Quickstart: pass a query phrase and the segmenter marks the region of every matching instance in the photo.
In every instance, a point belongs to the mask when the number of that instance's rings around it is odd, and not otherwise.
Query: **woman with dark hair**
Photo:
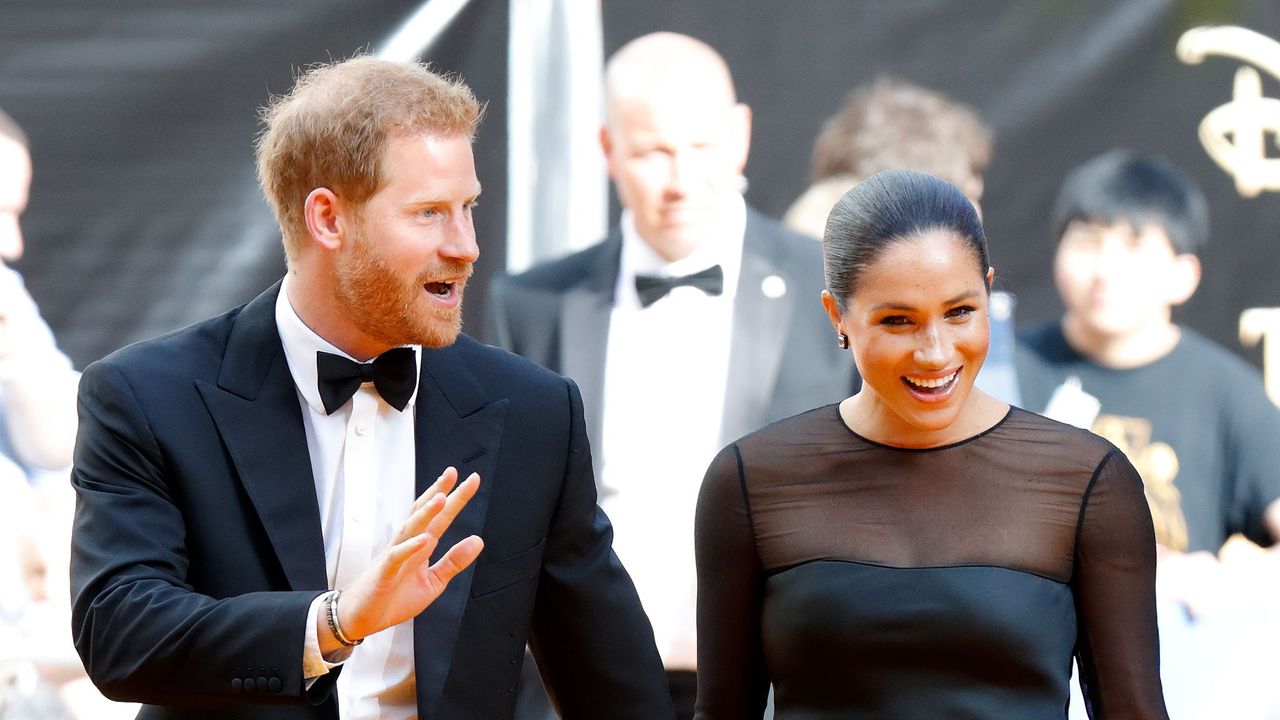
[[[695,521],[698,571],[698,718],[760,718],[772,683],[778,720],[829,718],[968,718],[997,719],[1065,718],[1073,655],[1076,659],[1093,718],[1166,719],[1159,678],[1153,585],[1155,561],[1152,525],[1139,476],[1121,452],[1094,435],[1009,406],[972,386],[988,346],[987,301],[992,278],[983,230],[971,204],[957,188],[929,175],[892,170],[872,176],[844,195],[830,214],[823,240],[827,289],[821,296],[842,348],[849,348],[864,381],[857,395],[779,422],[724,448],[707,471]]]

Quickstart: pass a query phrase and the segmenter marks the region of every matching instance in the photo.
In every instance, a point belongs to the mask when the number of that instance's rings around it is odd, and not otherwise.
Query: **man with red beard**
[[[574,383],[459,334],[462,294],[478,252],[471,216],[480,192],[470,146],[482,109],[467,86],[418,66],[359,58],[313,69],[266,109],[258,150],[260,180],[280,222],[289,269],[283,281],[240,309],[120,351],[86,368],[80,394],[82,426],[72,479],[78,494],[72,565],[75,641],[91,677],[108,696],[147,703],[148,718],[511,718],[524,646],[530,644],[563,717],[659,718],[671,715],[660,658],[634,589],[611,547],[611,528],[598,508],[580,396]]]

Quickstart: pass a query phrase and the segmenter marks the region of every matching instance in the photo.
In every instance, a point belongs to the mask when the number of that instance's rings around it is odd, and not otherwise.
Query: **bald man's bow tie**
[[[635,279],[636,289],[642,306],[647,307],[664,297],[676,287],[687,286],[698,288],[711,296],[719,296],[723,291],[724,276],[721,266],[717,264],[696,273],[684,276],[671,277],[661,276],[637,275]]]

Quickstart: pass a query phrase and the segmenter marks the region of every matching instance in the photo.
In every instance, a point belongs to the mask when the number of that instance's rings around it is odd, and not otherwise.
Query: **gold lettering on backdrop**
[[[1280,43],[1269,37],[1242,27],[1219,26],[1193,28],[1182,35],[1176,46],[1177,57],[1186,64],[1200,64],[1207,56],[1217,55],[1236,59],[1248,64],[1236,71],[1232,101],[1210,111],[1200,123],[1199,135],[1207,153],[1222,169],[1234,178],[1237,190],[1244,197],[1257,197],[1263,190],[1280,191],[1280,158],[1267,157],[1269,137],[1273,146],[1280,147],[1280,99],[1263,96],[1261,76],[1255,66],[1280,80]]]
[[[1239,322],[1239,335],[1241,343],[1247,348],[1262,343],[1264,381],[1267,394],[1273,403],[1280,406],[1280,346],[1272,342],[1280,343],[1280,308],[1249,308],[1241,314]]]
[[[1176,453],[1169,444],[1161,442],[1151,442],[1152,430],[1150,420],[1105,414],[1098,417],[1091,430],[1110,441],[1128,457],[1142,478],[1147,501],[1151,511],[1157,543],[1174,550],[1186,551],[1189,545],[1186,521],[1181,505],[1181,494],[1174,482],[1179,470],[1179,463]]]

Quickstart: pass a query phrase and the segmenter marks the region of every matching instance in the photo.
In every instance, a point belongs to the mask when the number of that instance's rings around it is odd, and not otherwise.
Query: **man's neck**
[[[364,362],[378,355],[391,347],[377,342],[337,319],[341,317],[341,310],[337,308],[332,292],[322,288],[297,271],[290,269],[290,276],[283,289],[292,309],[302,323],[318,336],[358,361]]]
[[[1130,369],[1147,365],[1168,355],[1178,343],[1181,337],[1181,329],[1171,321],[1160,323],[1153,323],[1137,332],[1116,336],[1099,333],[1072,316],[1067,314],[1062,321],[1062,330],[1066,341],[1071,348],[1095,364],[1112,369]]]

